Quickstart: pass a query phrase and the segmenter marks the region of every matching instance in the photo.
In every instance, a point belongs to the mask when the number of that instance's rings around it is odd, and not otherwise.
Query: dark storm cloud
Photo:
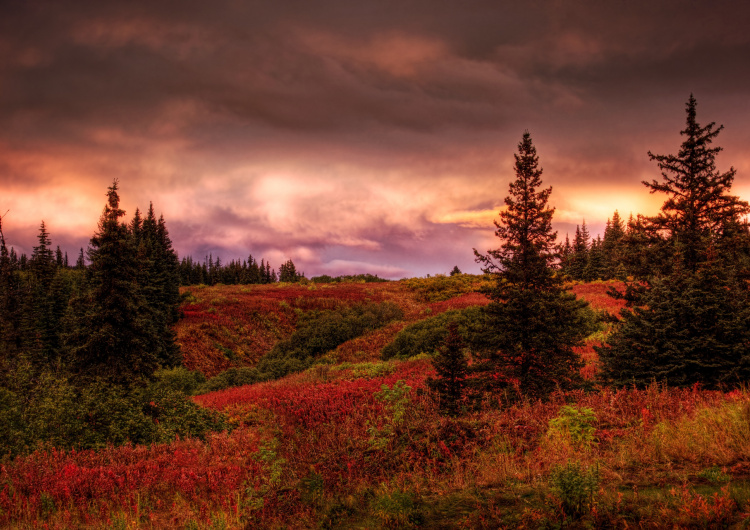
[[[165,214],[180,254],[212,252],[234,257],[265,254],[277,261],[291,257],[309,266],[308,273],[369,265],[395,274],[430,272],[430,265],[471,267],[470,248],[493,245],[491,224],[512,176],[512,154],[524,129],[532,132],[558,212],[555,219],[564,234],[585,216],[595,230],[615,208],[626,210],[652,205],[639,180],[658,176],[644,153],[677,151],[687,95],[697,93],[700,119],[728,125],[719,142],[728,149],[719,167],[748,167],[750,54],[750,8],[743,3],[672,0],[656,2],[479,1],[287,2],[114,1],[28,2],[10,0],[0,8],[0,200],[13,210],[19,229],[28,234],[46,216],[65,242],[76,243],[79,231],[92,229],[103,204],[103,190],[117,176],[128,212],[151,201]]]

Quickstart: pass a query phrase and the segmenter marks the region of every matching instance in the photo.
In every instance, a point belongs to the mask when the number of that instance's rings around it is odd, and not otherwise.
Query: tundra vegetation
[[[663,175],[646,186],[666,197],[661,214],[651,218],[637,216],[625,224],[615,211],[602,239],[591,240],[585,223],[560,245],[550,225],[554,214],[552,190],[541,183],[542,169],[529,133],[522,136],[504,209],[497,223],[498,249],[476,253],[485,274],[464,274],[456,267],[445,275],[388,282],[371,276],[305,278],[289,260],[276,273],[267,262],[177,259],[164,222],[152,208],[124,223],[116,182],[108,189],[105,208],[88,250],[72,264],[53,245],[44,222],[31,257],[20,255],[0,236],[0,526],[12,528],[550,528],[623,527],[742,528],[750,524],[750,414],[747,275],[750,251],[746,204],[730,194],[734,171],[718,172],[712,143],[721,129],[697,124],[695,99],[690,97],[679,155],[652,155]]]

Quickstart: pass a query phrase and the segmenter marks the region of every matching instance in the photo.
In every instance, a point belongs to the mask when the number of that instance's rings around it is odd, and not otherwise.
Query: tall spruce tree
[[[555,210],[547,205],[552,188],[541,189],[542,170],[538,165],[538,158],[529,133],[525,132],[518,146],[518,154],[514,154],[516,179],[509,187],[509,196],[505,198],[506,209],[500,213],[500,223],[496,222],[496,235],[502,243],[499,249],[482,254],[475,250],[476,261],[482,264],[484,272],[494,274],[496,280],[493,286],[485,290],[492,302],[486,307],[487,326],[481,338],[483,366],[491,375],[487,381],[499,381],[501,385],[516,385],[525,396],[544,398],[557,388],[566,389],[577,385],[580,380],[579,370],[583,363],[573,348],[581,344],[588,331],[583,312],[587,305],[564,288],[562,275],[556,273],[554,266],[558,256],[555,250],[556,232],[552,231],[551,221]]]
[[[723,174],[716,169],[715,158],[722,148],[710,146],[722,128],[715,129],[713,122],[702,128],[696,121],[696,102],[692,94],[687,104],[687,126],[681,133],[685,138],[677,155],[649,155],[661,168],[662,181],[644,182],[651,192],[665,193],[667,197],[659,216],[640,220],[633,230],[651,263],[638,272],[650,272],[641,281],[630,283],[624,295],[633,309],[623,309],[621,322],[605,346],[599,349],[603,377],[616,384],[646,385],[655,380],[681,386],[699,383],[711,388],[733,386],[746,382],[750,375],[750,292],[735,258],[718,253],[727,237],[733,237],[740,216],[750,211],[747,203],[729,194],[735,173],[733,168]]]
[[[615,210],[611,219],[608,219],[602,243],[602,249],[604,260],[604,278],[607,279],[615,278],[622,279],[624,268],[622,252],[622,241],[625,235],[625,226],[617,210]]]
[[[118,183],[115,179],[107,194],[108,199],[100,219],[97,231],[91,239],[88,257],[89,290],[72,301],[72,319],[65,339],[74,372],[83,380],[102,379],[115,384],[131,385],[151,376],[159,364],[161,341],[153,324],[154,320],[152,312],[138,284],[138,267],[136,250],[133,237],[128,228],[121,220],[125,213],[119,206]]]
[[[583,280],[585,276],[585,272],[589,261],[589,242],[590,236],[584,219],[582,226],[576,226],[576,231],[573,243],[572,252],[569,258],[569,275],[576,280]]]

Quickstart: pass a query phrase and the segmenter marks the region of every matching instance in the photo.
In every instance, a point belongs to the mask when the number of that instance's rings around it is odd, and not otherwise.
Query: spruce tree
[[[735,237],[740,215],[750,212],[747,203],[729,194],[735,173],[734,169],[721,173],[716,169],[715,158],[722,148],[710,146],[722,128],[714,129],[714,122],[702,128],[696,121],[696,102],[692,95],[687,104],[687,126],[681,133],[685,138],[677,155],[648,155],[659,164],[663,181],[643,182],[653,192],[665,193],[667,198],[658,217],[638,219],[626,237],[640,238],[640,281],[629,284],[623,295],[633,309],[623,311],[621,322],[605,346],[599,349],[603,377],[616,384],[633,384],[644,386],[655,380],[681,386],[699,383],[712,388],[738,385],[750,378],[750,292],[740,267],[731,254],[722,254],[724,242]]]
[[[710,146],[724,127],[715,128],[715,121],[701,127],[696,120],[696,101],[692,93],[686,105],[687,119],[686,127],[680,134],[686,137],[677,155],[656,155],[648,151],[650,160],[656,161],[661,171],[661,182],[655,179],[651,182],[643,181],[652,193],[665,193],[667,197],[659,215],[649,219],[653,229],[659,231],[670,243],[675,253],[680,255],[684,266],[689,272],[696,272],[699,263],[706,260],[706,250],[721,237],[727,225],[737,222],[741,215],[749,213],[748,203],[729,193],[736,173],[734,167],[722,173],[716,169],[715,157],[723,148]]]
[[[584,280],[586,268],[589,260],[589,233],[584,219],[582,226],[576,226],[576,231],[573,243],[572,250],[569,261],[569,275],[575,280]]]
[[[622,252],[622,241],[625,235],[625,226],[617,210],[616,209],[611,219],[608,219],[602,243],[602,249],[604,261],[604,270],[603,279],[610,279],[622,276],[624,267]]]
[[[581,344],[588,331],[583,312],[586,302],[579,300],[564,288],[562,275],[556,273],[554,266],[558,258],[555,248],[556,232],[552,231],[551,221],[555,210],[547,205],[552,188],[541,189],[542,170],[538,165],[538,156],[527,131],[519,144],[515,160],[516,180],[510,184],[505,203],[508,207],[500,213],[500,222],[495,221],[496,235],[502,242],[501,247],[484,255],[474,250],[477,262],[482,263],[484,272],[494,274],[496,282],[484,291],[492,301],[486,308],[487,327],[479,340],[482,346],[483,367],[490,375],[488,381],[497,381],[501,386],[516,385],[525,396],[544,398],[557,388],[565,389],[576,386],[580,380],[579,370],[583,362],[572,349]]]
[[[448,334],[442,346],[432,360],[432,364],[436,372],[436,379],[429,378],[427,382],[428,387],[438,395],[441,409],[451,416],[458,416],[461,410],[461,403],[465,395],[467,379],[469,372],[468,362],[464,353],[464,344],[459,332],[457,322],[449,322],[448,327]]]
[[[17,260],[12,260],[12,253],[8,251],[2,228],[2,218],[0,215],[0,357],[4,360],[12,358],[19,350],[21,345],[20,322],[21,289],[17,271]]]
[[[87,292],[71,301],[72,313],[68,332],[65,338],[73,370],[84,381],[101,378],[111,383],[131,385],[151,376],[158,366],[160,339],[153,324],[153,314],[138,285],[138,267],[135,243],[128,228],[120,219],[126,214],[119,206],[118,184],[116,179],[107,192],[108,199],[98,225],[98,230],[91,239],[88,254],[89,288]]]

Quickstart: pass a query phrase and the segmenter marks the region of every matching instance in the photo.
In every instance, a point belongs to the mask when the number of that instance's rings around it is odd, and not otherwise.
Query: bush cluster
[[[31,452],[42,444],[61,449],[74,449],[78,450],[104,447],[108,445],[166,443],[178,437],[190,437],[204,438],[208,432],[225,430],[227,425],[223,414],[197,405],[187,397],[197,388],[196,383],[203,376],[182,368],[157,372],[155,380],[146,386],[122,386],[99,380],[83,386],[74,384],[68,376],[35,369],[31,363],[23,362],[11,373],[12,377],[0,389],[0,457],[11,457]]]
[[[205,392],[280,378],[288,374],[305,370],[311,366],[317,358],[346,342],[403,317],[403,313],[397,305],[391,302],[357,304],[351,307],[332,310],[314,311],[301,315],[298,321],[297,328],[289,338],[278,342],[259,362],[256,367],[232,368],[221,373],[208,381],[201,390]]]

